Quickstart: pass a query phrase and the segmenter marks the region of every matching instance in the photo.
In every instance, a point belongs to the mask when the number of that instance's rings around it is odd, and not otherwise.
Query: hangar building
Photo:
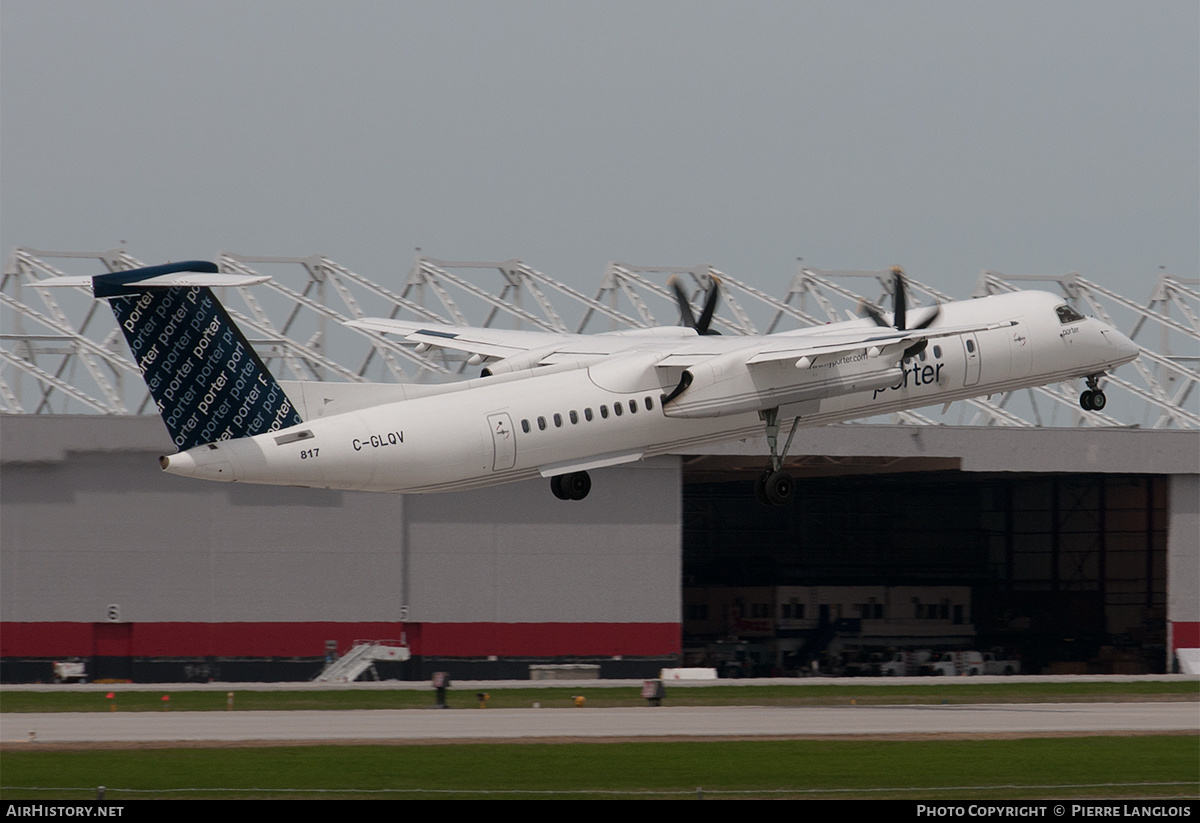
[[[28,284],[47,277],[118,270],[142,265],[125,252],[53,253],[16,249],[5,267],[3,365],[0,371],[0,680],[48,680],[54,660],[85,659],[91,677],[142,681],[308,679],[361,639],[406,643],[411,661],[377,665],[379,675],[421,680],[442,669],[458,677],[527,677],[533,664],[589,663],[604,677],[642,677],[679,662],[715,664],[734,674],[851,669],[891,649],[1003,648],[1031,671],[1160,671],[1174,668],[1200,646],[1200,414],[1196,414],[1200,297],[1196,284],[1163,275],[1143,305],[1073,275],[1037,279],[1086,311],[1112,320],[1145,349],[1141,359],[1110,376],[1106,411],[1086,414],[1077,407],[1078,387],[1058,386],[931,410],[860,423],[801,430],[787,465],[797,479],[796,501],[780,510],[759,506],[750,488],[768,453],[763,437],[596,472],[586,501],[558,502],[541,481],[449,495],[393,495],[204,483],[163,475],[156,459],[171,446],[108,311],[82,293],[52,294]],[[432,321],[593,332],[676,320],[665,275],[680,275],[700,293],[714,274],[725,287],[719,321],[725,334],[763,333],[840,318],[860,299],[887,306],[888,272],[796,272],[785,295],[777,298],[708,267],[645,269],[611,263],[591,298],[520,263],[458,263],[419,258],[400,286],[379,284],[324,258],[258,258],[221,254],[223,270],[271,273],[272,283],[228,297],[229,311],[280,378],[298,380],[451,380],[471,364],[347,332],[338,321],[368,314],[419,317]],[[976,295],[1029,284],[985,271]],[[913,280],[912,289],[927,303],[950,298]]]

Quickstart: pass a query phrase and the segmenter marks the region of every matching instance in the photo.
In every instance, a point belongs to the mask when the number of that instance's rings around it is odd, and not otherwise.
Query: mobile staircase
[[[388,661],[403,662],[411,659],[411,653],[407,645],[406,638],[399,640],[355,640],[351,650],[326,666],[324,670],[314,678],[314,682],[343,683],[353,682],[366,672],[370,672],[374,680],[380,679],[374,665],[376,661]]]

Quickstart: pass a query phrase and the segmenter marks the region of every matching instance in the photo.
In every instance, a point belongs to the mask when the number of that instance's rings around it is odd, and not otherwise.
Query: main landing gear
[[[551,477],[551,489],[556,498],[563,500],[583,500],[591,490],[591,482],[589,474],[585,471],[581,471]]]
[[[755,481],[755,495],[759,502],[765,505],[779,506],[786,505],[792,498],[794,491],[794,484],[791,476],[782,470],[782,464],[794,437],[799,418],[794,420],[783,450],[782,455],[778,453],[777,444],[779,429],[777,407],[759,413],[766,425],[767,440],[771,452],[769,468]]]
[[[1102,375],[1091,375],[1086,378],[1088,389],[1081,394],[1079,401],[1080,405],[1084,410],[1091,411],[1100,411],[1106,407],[1106,397],[1103,391],[1099,387],[1099,380]]]

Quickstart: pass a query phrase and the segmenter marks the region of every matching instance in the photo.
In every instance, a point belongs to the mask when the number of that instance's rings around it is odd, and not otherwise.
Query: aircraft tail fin
[[[212,292],[211,287],[249,285],[270,279],[219,273],[216,265],[207,261],[190,261],[90,277],[94,296],[108,300],[175,445],[182,451],[214,441],[251,436],[303,423],[295,407]]]

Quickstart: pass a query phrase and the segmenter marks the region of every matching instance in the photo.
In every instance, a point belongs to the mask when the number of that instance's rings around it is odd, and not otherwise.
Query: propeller
[[[890,324],[878,310],[865,302],[861,304],[861,308],[878,326],[894,328],[899,331],[910,330],[907,324],[907,288],[901,267],[892,267],[894,305],[893,320]],[[940,304],[934,306],[933,311],[919,323],[911,327],[912,330],[922,330],[931,326],[940,315],[941,309]],[[926,349],[928,340],[922,340],[905,350],[904,358],[914,357]]]
[[[719,280],[715,275],[709,274],[711,284],[706,296],[700,317],[697,321],[690,305],[688,297],[678,276],[672,275],[668,280],[668,284],[674,292],[680,310],[681,324],[685,327],[694,329],[698,335],[719,335],[720,332],[710,327],[719,299]],[[679,384],[669,393],[665,393],[660,396],[661,405],[664,407],[690,386],[693,381],[692,373],[686,369],[682,372]]]
[[[711,285],[707,293],[699,319],[697,320],[690,305],[688,297],[678,276],[672,275],[668,280],[668,284],[674,292],[680,310],[681,322],[684,327],[695,329],[698,335],[719,335],[720,332],[710,327],[719,299],[719,279],[714,275],[710,275]]]

